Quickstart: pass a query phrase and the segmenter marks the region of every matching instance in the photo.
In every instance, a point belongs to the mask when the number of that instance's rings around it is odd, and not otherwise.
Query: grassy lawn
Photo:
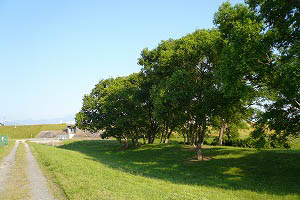
[[[120,152],[119,145],[114,141],[71,141],[60,147],[53,147],[35,144],[31,144],[41,165],[54,177],[69,199],[171,199],[260,199],[300,199],[300,151],[293,150],[260,151],[229,147],[205,147],[204,154],[211,159],[199,162],[195,161],[195,150],[187,146],[180,145],[176,142],[166,145],[146,145],[139,148]]]
[[[67,126],[64,124],[46,124],[42,125],[32,125],[16,126],[16,129],[15,126],[1,126],[0,129],[0,134],[5,135],[9,135],[7,136],[11,139],[17,139],[34,138],[40,131],[51,130],[62,130]]]
[[[9,146],[0,146],[0,163],[4,157],[9,154],[9,153],[15,144],[15,140],[9,140],[8,145]]]

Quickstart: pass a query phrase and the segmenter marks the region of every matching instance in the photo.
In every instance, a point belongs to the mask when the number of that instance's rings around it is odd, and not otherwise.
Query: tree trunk
[[[202,146],[202,144],[198,144],[197,149],[198,149],[197,152],[197,159],[198,161],[203,160]]]
[[[168,123],[169,122],[165,121],[164,126],[164,130],[161,134],[161,135],[160,143],[164,142],[163,143],[165,142],[165,138],[167,134],[168,130]],[[165,131],[165,135],[164,133]]]
[[[143,143],[145,146],[146,142],[146,137],[143,133]]]
[[[148,135],[148,144],[151,144],[152,136],[152,134],[150,132]]]
[[[184,140],[184,144],[186,144],[186,136],[185,131],[186,130],[182,129],[182,133]]]
[[[128,139],[126,137],[125,142],[125,149],[128,149]]]
[[[197,148],[198,148],[197,155],[197,159],[200,160],[198,161],[203,160],[202,143],[203,145],[205,133],[207,128],[206,125],[206,121],[204,121],[202,125],[201,130],[198,130],[198,141],[197,145],[198,143]]]
[[[198,138],[199,138],[197,134],[194,134],[194,145],[195,147],[198,146],[199,140],[198,142]]]
[[[223,119],[222,118],[221,130],[220,128],[219,136],[218,145],[222,146],[222,144],[224,133],[226,126],[225,120]]]
[[[169,127],[168,124],[168,120],[166,123],[165,130],[164,139],[163,143],[166,143],[167,138],[168,134]],[[168,141],[167,140],[167,142],[168,142]]]
[[[190,122],[189,126],[189,130],[187,132],[187,137],[188,141],[187,141],[190,145],[194,145],[194,139],[193,130],[193,126]]]
[[[151,144],[153,144],[155,140],[155,135],[152,136]]]
[[[169,140],[170,136],[173,131],[173,129],[170,129],[170,132],[167,133],[164,143],[167,144]]]
[[[162,143],[163,137],[164,135],[162,131],[160,139],[160,145]]]

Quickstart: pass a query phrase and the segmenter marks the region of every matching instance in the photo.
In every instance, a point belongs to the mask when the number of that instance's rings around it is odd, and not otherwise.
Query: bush
[[[223,140],[223,145],[226,146],[242,147],[247,148],[254,148],[255,146],[254,140],[253,140],[250,138],[243,139],[237,138],[231,138],[225,137]],[[211,145],[215,145],[214,146],[218,144],[218,137],[215,137],[211,143]]]
[[[246,148],[254,148],[255,146],[255,145],[254,141],[250,138],[242,139],[236,138],[230,139],[226,138],[223,142],[224,145],[227,146],[243,147]]]

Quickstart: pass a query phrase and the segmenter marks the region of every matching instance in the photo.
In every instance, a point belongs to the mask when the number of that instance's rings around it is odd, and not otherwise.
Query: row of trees
[[[300,35],[299,5],[298,1],[291,1],[277,0],[277,4],[267,0],[247,0],[249,6],[238,4],[234,6],[227,2],[220,7],[214,18],[215,29],[198,30],[179,39],[170,39],[162,42],[152,50],[146,49],[142,51],[138,62],[142,67],[141,71],[128,76],[101,80],[95,87],[90,94],[84,96],[82,109],[76,116],[77,127],[91,131],[105,130],[103,137],[114,137],[128,145],[129,140],[136,145],[139,138],[150,144],[157,138],[162,142],[167,143],[172,133],[176,130],[182,133],[187,142],[199,148],[199,159],[201,159],[201,146],[210,126],[220,129],[219,141],[220,145],[225,131],[230,131],[231,126],[245,120],[256,118],[256,129],[251,136],[263,147],[271,138],[282,143],[291,135],[297,136],[300,132],[300,103],[300,64],[299,60],[300,44]],[[259,112],[254,108],[263,107]],[[270,132],[265,130],[275,130]]]

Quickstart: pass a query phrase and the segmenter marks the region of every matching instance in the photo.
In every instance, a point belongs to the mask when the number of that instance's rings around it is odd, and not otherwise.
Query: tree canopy
[[[167,143],[172,133],[181,130],[186,142],[199,148],[198,158],[201,159],[201,146],[206,135],[210,132],[209,127],[214,127],[220,131],[218,144],[222,145],[224,132],[228,133],[238,124],[251,119],[256,128],[251,137],[258,143],[257,147],[265,147],[269,144],[274,147],[278,144],[284,144],[291,135],[300,136],[300,67],[299,54],[300,50],[299,9],[299,1],[292,1],[276,0],[276,4],[266,0],[247,0],[249,6],[241,4],[232,5],[228,2],[222,4],[214,17],[215,28],[198,30],[178,39],[163,40],[156,48],[150,49],[146,48],[142,50],[138,63],[142,68],[140,72],[124,77],[120,77],[101,80],[89,94],[84,96],[82,109],[76,116],[76,123],[79,128],[92,131],[104,130],[102,137],[116,137],[120,142],[124,141],[127,148],[129,140],[136,146],[141,137],[145,143],[153,143],[156,138],[160,138],[160,142]],[[265,108],[258,110],[257,108],[262,106]]]

